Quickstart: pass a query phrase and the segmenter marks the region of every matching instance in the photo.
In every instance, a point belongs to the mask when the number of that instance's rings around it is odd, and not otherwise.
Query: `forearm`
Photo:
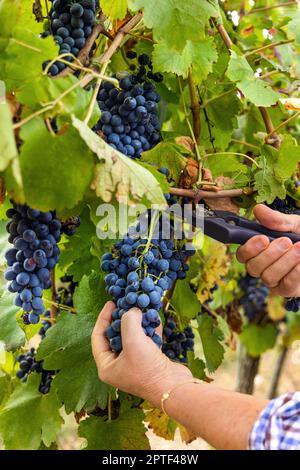
[[[262,410],[267,406],[268,401],[254,397],[220,389],[212,385],[206,384],[195,384],[189,383],[177,388],[172,392],[170,396],[165,402],[164,406],[165,410],[170,417],[192,431],[198,436],[204,439],[214,447],[220,450],[246,450],[247,448],[249,434],[254,424]]]

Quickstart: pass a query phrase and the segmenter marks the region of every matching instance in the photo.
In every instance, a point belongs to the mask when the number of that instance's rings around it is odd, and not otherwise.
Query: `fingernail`
[[[281,251],[285,251],[290,248],[291,244],[291,243],[288,239],[284,238],[284,239],[279,240],[277,246],[278,244],[278,249],[283,250]]]
[[[257,242],[256,240],[255,246],[257,250],[262,250],[266,248],[266,244],[265,241],[259,240]]]

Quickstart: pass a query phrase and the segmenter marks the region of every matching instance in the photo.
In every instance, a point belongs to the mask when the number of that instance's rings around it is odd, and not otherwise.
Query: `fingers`
[[[98,318],[93,331],[92,336],[92,344],[93,354],[95,358],[100,354],[104,352],[110,351],[109,343],[105,335],[105,332],[112,320],[112,313],[115,308],[115,304],[112,302],[107,302],[101,312]]]
[[[144,343],[146,338],[147,338],[144,332],[141,324],[142,322],[142,312],[137,308],[132,308],[122,316],[121,328],[122,342],[124,350],[128,349],[133,343],[137,344],[138,343]]]
[[[247,263],[250,259],[254,258],[264,251],[271,244],[267,236],[261,235],[262,236],[257,236],[253,237],[244,245],[239,248],[237,252],[237,258],[239,262],[243,263]]]
[[[300,295],[300,288],[299,284],[300,274],[300,265],[298,264],[294,269],[281,280],[278,286],[274,289],[272,289],[273,294],[275,295],[279,295],[285,297],[299,297]]]
[[[273,210],[264,205],[260,204],[255,207],[254,212],[255,217],[261,224],[270,229],[278,231],[292,232],[300,234],[300,216],[294,215],[284,214]]]
[[[250,275],[254,277],[261,277],[264,272],[268,267],[272,265],[277,261],[292,247],[292,243],[289,239],[285,238],[282,238],[275,240],[269,245],[267,249],[263,250],[260,254],[250,259],[247,263],[247,270]]]
[[[276,287],[284,277],[292,271],[300,262],[300,242],[291,247],[279,260],[278,260],[270,265],[263,273],[261,277],[264,283],[269,287]],[[299,278],[298,281],[299,284]]]

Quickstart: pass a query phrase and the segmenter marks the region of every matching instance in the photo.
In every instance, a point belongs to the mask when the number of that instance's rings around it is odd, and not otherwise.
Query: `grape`
[[[113,313],[113,323],[107,330],[106,335],[110,342],[111,349],[118,353],[122,348],[121,338],[119,334],[120,323],[115,324],[116,320],[121,320],[124,313],[134,307],[139,307],[143,311],[142,324],[145,334],[152,338],[159,347],[162,343],[161,338],[154,331],[160,325],[159,311],[162,306],[162,299],[166,290],[172,287],[173,280],[180,279],[180,274],[186,275],[187,265],[185,261],[186,257],[186,248],[180,244],[178,249],[174,240],[153,239],[148,242],[147,238],[134,238],[130,236],[130,228],[128,234],[120,241],[116,243],[112,252],[104,254],[102,258],[102,269],[108,273],[105,278],[106,289],[118,306]],[[169,249],[172,254],[171,260],[175,260],[181,267],[177,272],[169,270],[170,263],[163,258],[163,251]],[[172,273],[172,281],[168,276]],[[143,253],[146,248],[147,252]]]
[[[187,353],[194,350],[194,334],[190,326],[187,327],[182,331],[178,328],[175,319],[169,316],[166,320],[163,330],[163,343],[162,350],[167,357],[172,360],[183,363],[187,363]]]
[[[266,301],[269,294],[269,290],[259,279],[251,277],[250,275],[246,275],[240,279],[239,284],[242,294],[241,298],[239,299],[239,303],[243,308],[246,316],[251,323],[254,320],[256,316],[262,314],[260,313],[266,309]]]
[[[17,359],[20,369],[16,373],[16,377],[23,382],[27,381],[29,375],[33,372],[38,373],[41,377],[39,388],[39,392],[46,394],[50,391],[51,384],[56,371],[46,370],[43,367],[43,361],[36,361],[36,350],[33,348],[26,354],[19,355]]]

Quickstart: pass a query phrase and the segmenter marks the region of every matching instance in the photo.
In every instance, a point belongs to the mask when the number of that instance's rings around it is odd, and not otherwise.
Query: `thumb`
[[[260,204],[255,207],[254,212],[256,219],[264,226],[269,229],[286,232],[292,232],[300,235],[300,216],[291,214],[284,214],[277,211],[271,209],[263,204]]]
[[[137,308],[132,308],[122,316],[121,327],[122,340],[123,348],[124,349],[128,348],[133,342],[135,344],[140,343],[144,343],[146,337],[143,330],[142,325],[142,312]]]

